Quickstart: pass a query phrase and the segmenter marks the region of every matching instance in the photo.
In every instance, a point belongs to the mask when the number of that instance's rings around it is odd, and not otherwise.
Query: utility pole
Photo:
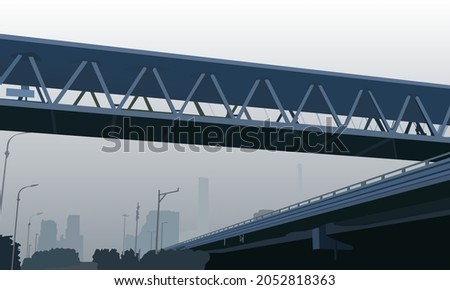
[[[126,218],[129,216],[126,214],[124,214],[122,215],[124,219],[123,232],[123,248],[122,255],[124,254],[125,250],[125,243],[126,227]]]
[[[26,186],[25,186],[20,189],[17,195],[17,202],[15,219],[15,223],[12,249],[11,266],[11,270],[14,270],[15,255],[16,249],[16,240],[17,234],[16,236],[17,230],[18,215],[19,211],[20,195],[20,194],[23,190],[29,188],[38,186],[40,184],[34,184]]]
[[[138,224],[139,216],[139,212],[140,206],[138,201],[136,211],[136,221],[135,238],[135,248],[134,250],[136,256],[137,253],[137,248],[138,232]]]
[[[160,208],[160,204],[165,197],[166,195],[171,194],[177,192],[179,192],[179,188],[176,189],[176,190],[168,192],[163,193],[162,194],[160,190],[158,190],[158,194],[157,213],[156,229],[155,248],[155,254],[158,254],[158,242],[159,226]]]
[[[28,225],[27,236],[27,248],[26,257],[29,258],[31,257],[31,246],[29,241],[30,239],[30,233],[31,221],[34,216],[42,215],[43,213],[44,212],[40,212],[35,214],[31,216],[30,216]]]

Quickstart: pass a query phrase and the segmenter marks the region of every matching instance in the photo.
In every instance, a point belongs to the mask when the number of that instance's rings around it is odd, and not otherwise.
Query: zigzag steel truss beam
[[[130,87],[122,100],[119,105],[119,109],[123,109],[124,106],[126,102],[130,96],[133,92],[135,88],[136,87],[147,70],[147,68],[145,67],[143,67],[134,81]]]
[[[409,104],[411,96],[409,94],[406,98],[404,103],[401,109],[397,119],[394,124],[393,128],[391,129],[395,132],[397,132],[398,129],[403,117],[406,110]]]
[[[439,136],[443,136],[445,132],[445,130],[450,118],[450,107],[449,107],[445,116],[443,122],[440,127],[439,130]]]
[[[227,111],[227,116],[231,117],[229,118],[234,118],[234,115],[232,111],[228,101],[224,94],[222,89],[214,74],[211,74],[210,77],[214,84],[214,85],[218,92]]]
[[[336,123],[338,127],[342,126],[342,124],[338,117],[338,116],[334,108],[331,103],[331,102],[322,85],[319,85],[319,88],[327,104]]]
[[[162,89],[164,96],[171,111],[174,114],[176,111],[172,101],[164,84],[156,68],[153,68],[153,72],[161,89]]]
[[[102,74],[96,62],[91,62],[92,66],[100,83],[105,94],[109,104],[112,109],[114,109],[116,108],[108,89]]]
[[[406,97],[397,117],[390,126],[372,91],[360,88],[352,106],[348,112],[344,123],[342,123],[336,111],[322,84],[310,84],[305,93],[296,111],[285,110],[271,80],[263,79],[275,104],[279,111],[279,116],[276,123],[284,124],[289,123],[296,128],[307,125],[299,122],[301,115],[308,100],[313,97],[312,92],[315,87],[319,89],[321,97],[323,97],[331,115],[337,126],[342,129],[347,128],[355,114],[358,105],[365,90],[369,94],[371,102],[375,108],[379,118],[371,114],[356,117],[361,118],[369,118],[368,125],[373,117],[382,132],[372,132],[366,134],[384,134],[383,136],[395,138],[399,134],[408,134],[412,125],[416,122],[416,133],[425,134],[421,124],[416,120],[410,120],[404,133],[398,131],[412,98],[419,108],[419,116],[425,120],[431,134],[429,137],[443,138],[450,119],[450,106],[447,110],[442,122],[437,130],[419,96],[410,95]],[[18,53],[0,77],[0,85],[4,83],[21,60],[28,60],[39,84],[36,89],[42,103],[46,103],[58,106],[61,100],[66,94],[89,62],[92,66],[111,109],[116,109],[126,110],[125,105],[142,79],[149,70],[147,66],[142,67],[118,105],[114,104],[106,82],[96,62],[82,60],[76,69],[65,84],[53,103],[51,99],[45,82],[34,57],[30,56],[25,58]],[[217,78],[215,73],[208,73],[211,80],[226,110],[226,114],[223,122],[231,122],[225,119],[233,120],[234,125],[238,119],[242,124],[258,121],[252,119],[247,109],[260,83],[261,79],[256,79],[242,103],[237,100],[231,106]],[[166,100],[172,114],[179,116],[183,114],[187,106],[192,100],[206,74],[205,72],[200,74],[194,84],[178,112],[175,108],[163,81],[156,67],[153,67],[152,72]],[[193,102],[202,118],[208,118],[198,102]],[[153,113],[153,108],[146,96],[142,96],[148,109],[148,113]],[[101,108],[94,92],[90,92],[97,107]],[[74,104],[76,106],[85,93],[81,92]],[[132,107],[139,96],[135,96],[128,109]],[[354,130],[365,131],[360,128],[348,128]],[[292,116],[292,121],[288,120],[288,113]],[[240,110],[236,116],[235,111],[240,106]],[[245,113],[248,120],[241,119]],[[332,125],[329,121],[324,126]],[[282,118],[284,122],[280,122]]]
[[[377,111],[378,112],[381,119],[382,123],[387,131],[390,132],[391,129],[387,122],[387,121],[374,96],[370,90],[368,92],[373,103]],[[380,128],[381,130],[381,125]]]
[[[265,82],[280,112],[284,119],[285,123],[288,123],[288,118],[282,105],[272,85],[270,81],[266,79]]]
[[[246,110],[248,105],[256,90],[259,85],[260,81],[261,80],[256,80],[253,85],[242,106],[241,109],[238,114],[237,119],[241,119],[242,115]]]
[[[415,98],[417,105],[418,105],[423,117],[424,117],[431,133],[434,136],[438,135],[437,134],[436,130],[428,114],[419,97],[417,95]]]
[[[41,91],[40,87],[36,87],[36,91],[38,92],[39,97],[41,101],[41,102],[45,103],[45,99],[44,96]]]
[[[19,53],[8,67],[4,73],[0,78],[0,85],[2,85],[7,78],[19,62],[22,58],[22,55],[20,54]]]
[[[195,93],[203,79],[205,75],[205,73],[201,73],[193,87],[190,92],[188,96],[180,109],[178,113],[181,115],[184,111],[189,102]]]
[[[39,84],[42,89],[47,102],[51,104],[52,102],[49,95],[48,91],[44,82],[42,76],[36,63],[34,57],[30,56],[29,59],[35,74],[38,80]]]
[[[70,78],[66,84],[63,89],[57,97],[54,102],[54,103],[58,104],[61,100],[62,98],[70,88],[72,84],[73,84],[80,74],[86,65],[87,63],[87,61],[82,61],[76,70]]]
[[[361,90],[363,89],[359,90],[358,94],[347,117],[345,122],[344,125],[346,127],[348,126],[352,118],[357,106],[359,103],[361,97],[364,91],[365,90]]]
[[[294,117],[293,116],[292,124],[293,124],[297,123],[300,115],[306,102],[308,99],[315,85],[311,84],[308,89],[301,102],[298,108]]]

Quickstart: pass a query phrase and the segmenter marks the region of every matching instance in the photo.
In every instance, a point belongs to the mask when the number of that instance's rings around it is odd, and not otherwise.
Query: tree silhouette
[[[97,268],[102,270],[109,269],[133,270],[134,269],[154,269],[165,270],[170,269],[174,270],[197,269],[205,269],[206,264],[209,260],[210,256],[207,252],[189,250],[169,251],[162,251],[156,256],[154,251],[147,252],[140,261],[137,254],[135,254],[133,250],[127,250],[124,254],[120,256],[116,249],[109,250],[107,249],[97,249],[93,256],[93,262],[97,262]]]
[[[94,253],[93,258],[93,262],[97,263],[97,268],[102,270],[105,269],[119,269],[120,267],[120,256],[116,249],[110,249],[112,250],[104,249],[100,249],[102,250],[97,249]]]
[[[32,258],[28,259],[24,259],[22,269],[53,269],[64,268],[74,266],[79,266],[80,262],[78,254],[74,249],[64,249],[58,248],[56,249],[52,249],[48,251],[40,251],[33,254]]]
[[[121,254],[121,269],[139,269],[139,259],[137,253],[136,255],[132,249],[126,251],[125,252],[122,256]]]
[[[11,269],[11,263],[12,248],[13,239],[12,241],[12,236],[4,236],[0,235],[0,269],[3,270]],[[20,252],[20,244],[16,242],[14,260],[14,269],[20,269],[20,260],[19,256]]]

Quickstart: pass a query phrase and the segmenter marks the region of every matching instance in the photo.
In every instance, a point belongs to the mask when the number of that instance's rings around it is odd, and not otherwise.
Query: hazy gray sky
[[[181,1],[93,1],[31,1],[15,0],[3,4],[0,22],[0,33],[116,46],[299,67],[449,84],[450,68],[450,12],[444,1]],[[37,182],[41,185],[23,193],[17,238],[22,245],[26,245],[26,226],[30,215],[39,211],[45,212],[42,218],[56,220],[59,234],[64,234],[67,214],[81,214],[81,230],[85,237],[85,258],[89,260],[95,248],[121,247],[123,213],[134,214],[136,202],[140,201],[142,207],[141,216],[156,208],[156,193],[158,189],[169,190],[180,187],[180,193],[169,197],[163,202],[163,208],[180,211],[182,231],[193,231],[196,225],[198,177],[210,177],[210,196],[211,230],[251,217],[260,208],[278,208],[297,200],[297,163],[303,163],[305,198],[402,166],[407,162],[277,152],[231,153],[178,153],[173,150],[165,153],[137,153],[137,146],[129,153],[101,153],[101,147],[107,142],[99,139],[30,134],[17,137],[12,144],[9,162],[3,212],[0,217],[0,233],[9,234],[13,232],[16,191],[22,186]],[[13,132],[0,132],[0,150],[4,151],[7,139]],[[32,235],[38,230],[40,217],[34,219]],[[129,218],[128,229],[131,234],[132,223]]]

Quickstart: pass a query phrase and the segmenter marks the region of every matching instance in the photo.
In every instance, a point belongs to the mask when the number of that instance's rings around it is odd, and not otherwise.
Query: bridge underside
[[[378,136],[353,135],[331,128],[324,127],[324,132],[314,127],[307,127],[303,130],[295,130],[289,127],[280,127],[270,126],[265,127],[222,124],[213,124],[199,117],[192,117],[188,119],[181,119],[138,117],[74,111],[50,110],[44,108],[12,106],[2,105],[0,109],[0,130],[24,131],[41,133],[106,138],[140,140],[170,142],[214,146],[286,151],[291,152],[306,152],[371,157],[418,160],[424,160],[440,154],[448,152],[449,144],[445,142],[425,142],[419,139],[389,138]],[[105,147],[113,144],[105,141]]]
[[[450,221],[450,199],[448,195],[450,188],[449,181],[399,195],[310,218],[263,231],[246,234],[244,238],[235,237],[226,241],[226,248],[223,241],[194,248],[211,252],[211,259],[207,266],[211,269],[375,269],[449,269],[450,250],[448,246],[450,238],[446,230]],[[311,229],[317,228],[323,225],[327,236],[337,242],[351,246],[352,250],[313,249],[313,237]]]
[[[450,242],[450,237],[446,231],[450,222],[450,216],[444,216],[430,219],[375,228],[331,236],[339,240],[353,245],[354,249],[350,251],[316,250],[311,249],[312,244],[311,240],[304,240],[228,253],[212,253],[205,269],[239,270],[256,269],[267,270],[278,269],[283,270],[290,269],[294,270],[333,269],[356,270],[387,270],[394,269],[427,270],[440,269],[445,270],[449,269],[450,250],[448,246]]]

